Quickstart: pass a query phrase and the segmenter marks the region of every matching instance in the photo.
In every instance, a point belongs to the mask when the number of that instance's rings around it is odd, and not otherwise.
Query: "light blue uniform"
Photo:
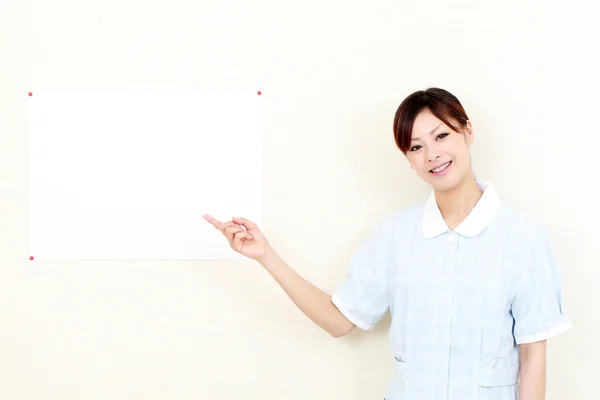
[[[390,337],[396,367],[386,395],[386,400],[518,400],[519,344],[543,340],[564,332],[573,327],[563,308],[561,274],[548,231],[543,226],[515,208],[501,201],[491,183],[477,181],[484,193],[471,213],[454,231],[450,231],[444,221],[432,193],[426,203],[397,212],[381,221],[365,240],[353,256],[348,276],[332,297],[332,301],[349,320],[362,329],[372,329],[389,309],[392,317]]]

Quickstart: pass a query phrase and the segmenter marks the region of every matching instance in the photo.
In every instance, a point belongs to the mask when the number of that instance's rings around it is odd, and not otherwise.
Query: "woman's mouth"
[[[444,174],[448,171],[450,166],[452,163],[452,161],[450,161],[437,167],[429,171],[429,172],[435,176],[439,176]]]

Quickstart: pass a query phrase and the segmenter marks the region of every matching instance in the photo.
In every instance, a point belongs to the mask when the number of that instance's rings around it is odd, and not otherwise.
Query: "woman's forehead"
[[[429,111],[423,110],[416,118],[413,125],[412,134],[412,138],[420,137],[420,138],[426,135],[430,135],[439,129],[445,127],[444,121],[442,121]]]

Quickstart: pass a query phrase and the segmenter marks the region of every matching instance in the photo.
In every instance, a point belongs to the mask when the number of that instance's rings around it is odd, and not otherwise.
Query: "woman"
[[[471,167],[470,148],[476,134],[458,98],[445,90],[432,88],[409,95],[398,107],[393,125],[396,144],[405,155],[411,168],[434,189],[426,202],[397,212],[383,219],[364,241],[353,256],[347,277],[332,297],[301,277],[278,256],[255,223],[241,217],[222,223],[207,215],[206,219],[225,235],[234,250],[259,262],[273,277],[302,312],[334,337],[344,336],[354,328],[372,329],[389,309],[392,317],[390,336],[396,368],[387,391],[386,400],[541,400],[545,398],[545,370],[546,340],[571,328],[571,323],[563,309],[561,276],[548,231],[536,221],[501,200],[491,183],[476,181]]]

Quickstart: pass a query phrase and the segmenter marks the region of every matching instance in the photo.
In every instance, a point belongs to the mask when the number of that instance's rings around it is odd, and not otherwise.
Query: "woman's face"
[[[413,125],[411,145],[406,155],[411,167],[419,176],[436,190],[443,191],[451,190],[467,179],[473,179],[471,166],[470,147],[474,139],[470,120],[467,127],[461,133],[457,133],[439,119],[428,109],[424,109],[418,115]]]

